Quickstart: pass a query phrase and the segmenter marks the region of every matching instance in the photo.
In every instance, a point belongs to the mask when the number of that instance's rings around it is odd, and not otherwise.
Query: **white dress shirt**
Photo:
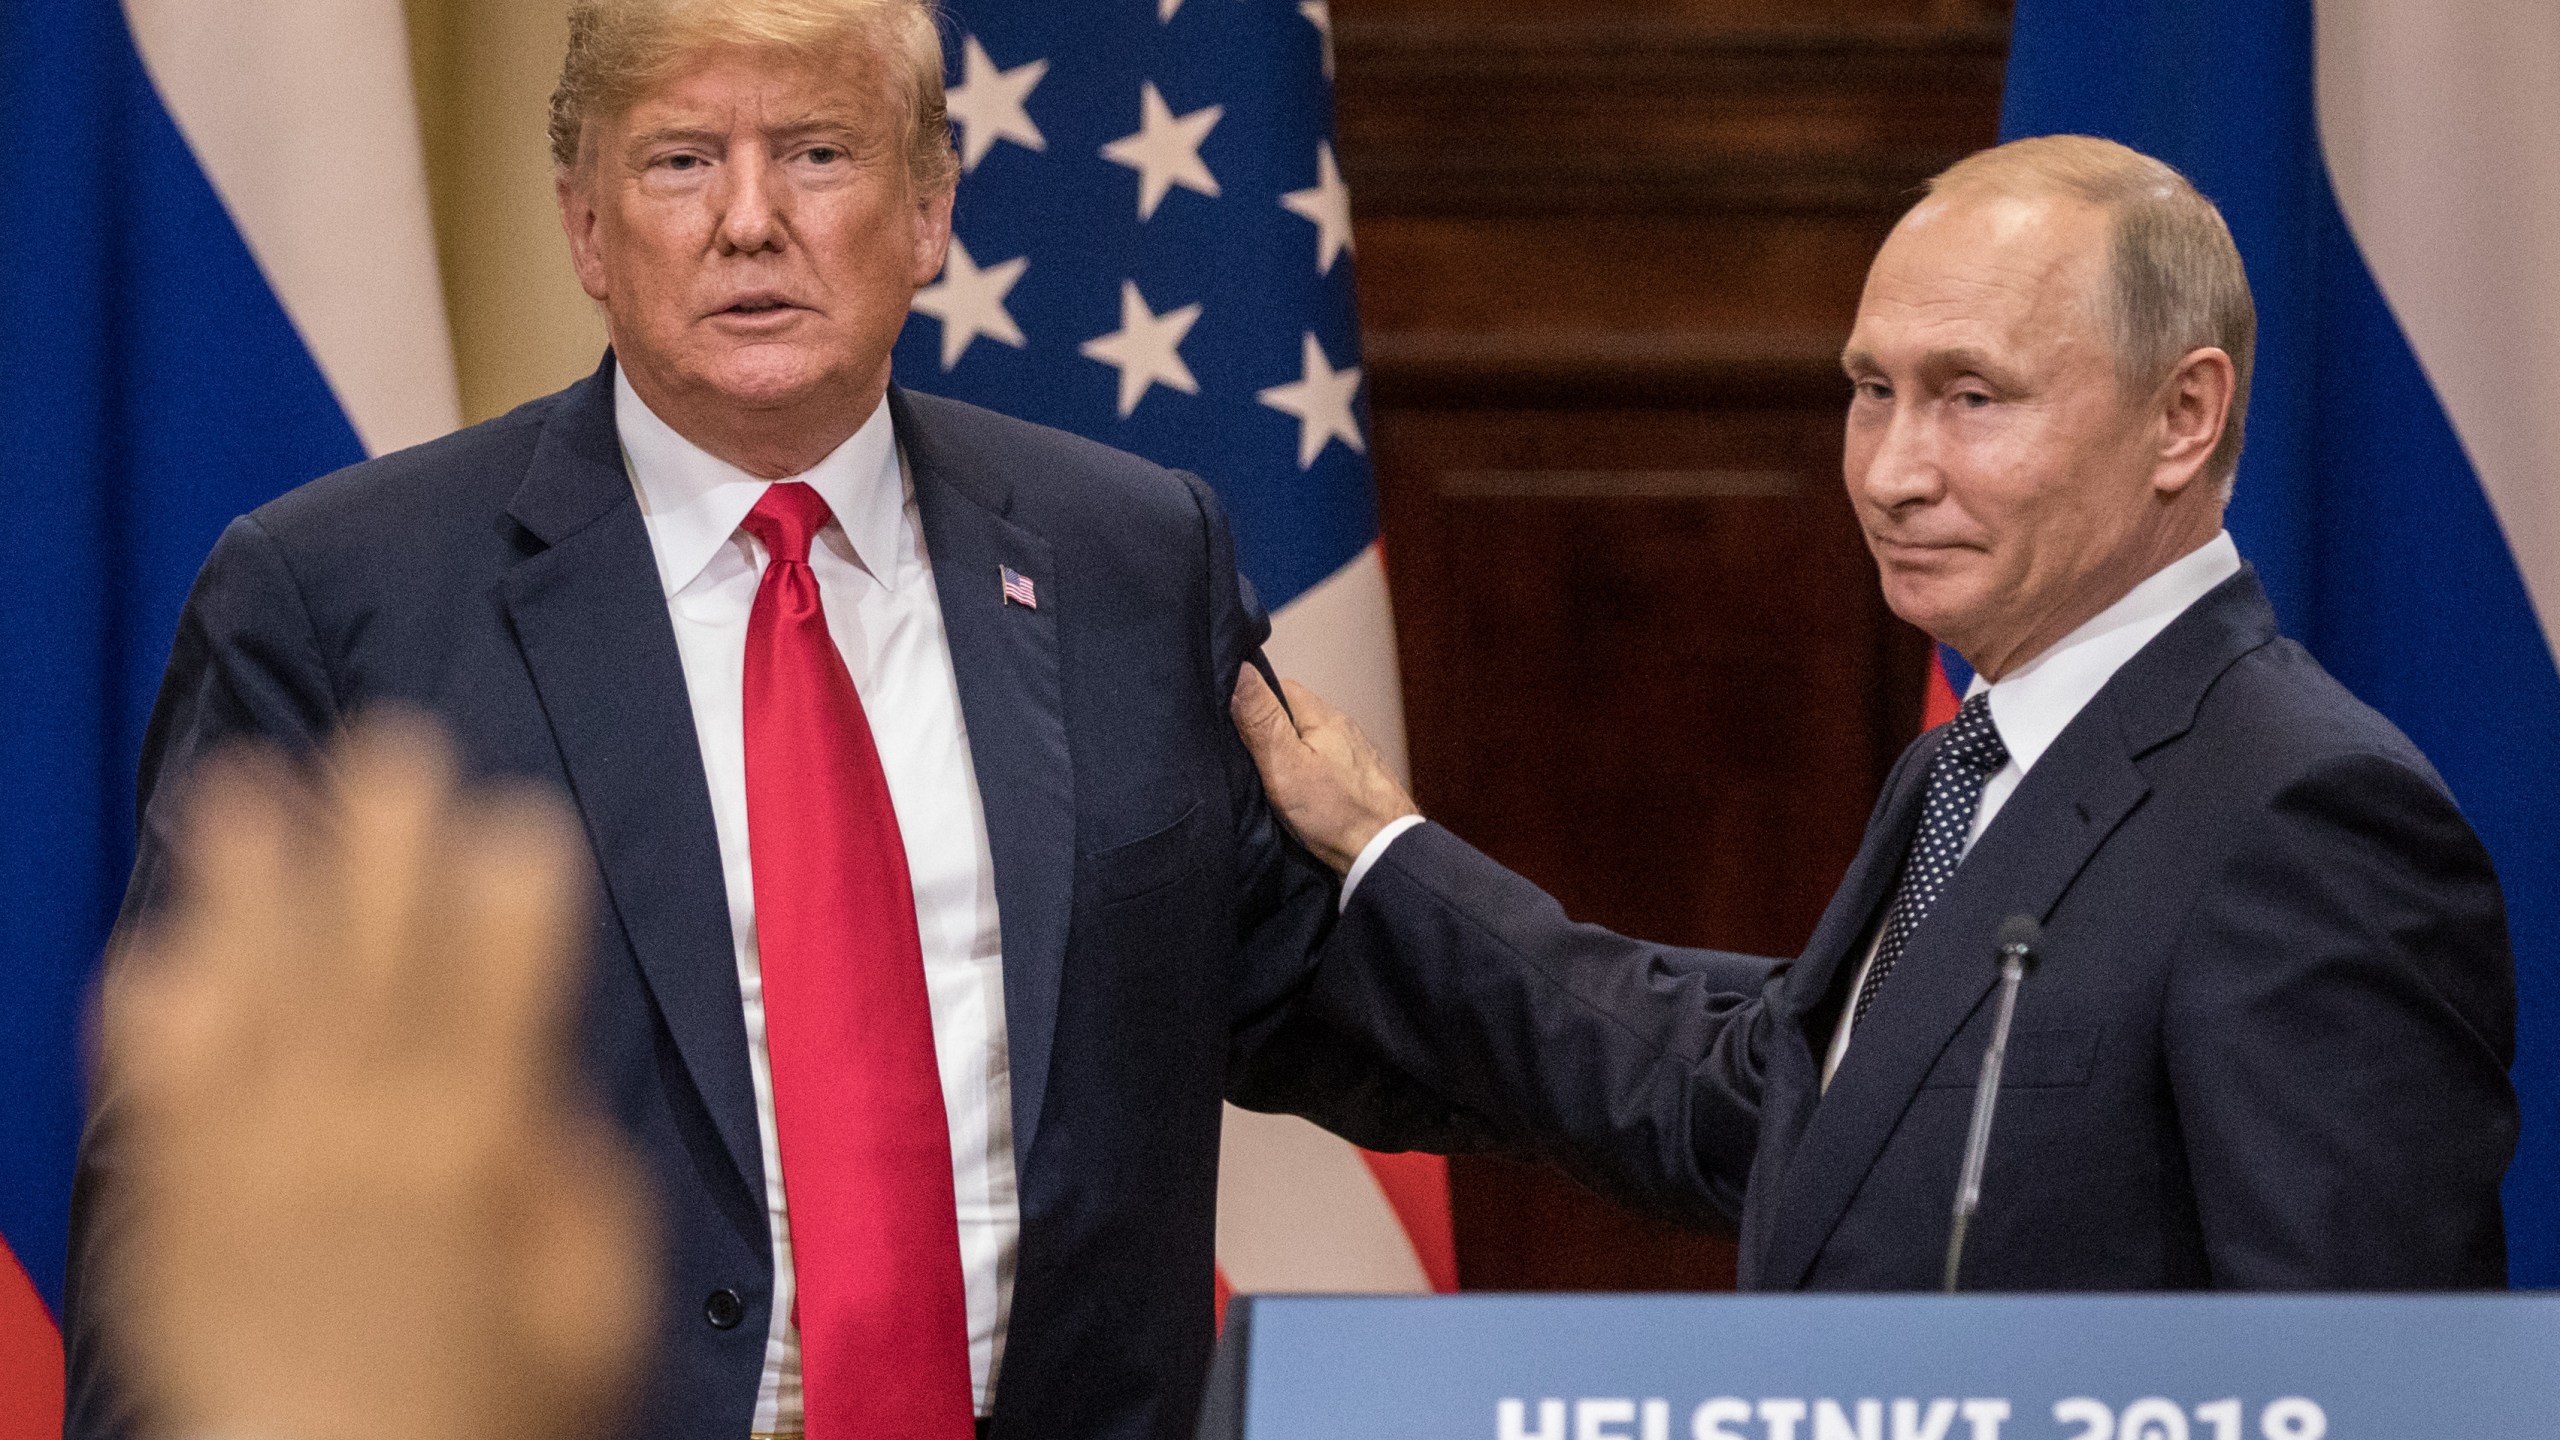
[[[1967,854],[2045,751],[2115,674],[2178,616],[2241,568],[2235,545],[2226,531],[2142,581],[2109,607],[1995,684],[1975,675],[1967,695],[1988,693],[1992,719],[2010,758],[1986,782],[1965,843]],[[1823,1082],[1826,1089],[1845,1055],[1855,1023],[1853,1004],[1844,1006],[1825,1059]],[[1878,924],[1846,994],[1858,995],[1874,962],[1884,926]]]
[[[671,615],[710,791],[740,984],[774,1251],[775,1289],[754,1433],[796,1437],[803,1429],[790,1231],[774,1113],[761,988],[745,784],[743,677],[747,626],[766,557],[763,545],[738,527],[770,483],[810,483],[836,517],[813,542],[810,558],[830,631],[866,708],[907,852],[950,1138],[976,1412],[988,1414],[1009,1310],[1019,1228],[999,924],[993,864],[946,634],[912,494],[884,401],[855,435],[795,482],[765,482],[712,457],[655,416],[617,372],[616,421]]]

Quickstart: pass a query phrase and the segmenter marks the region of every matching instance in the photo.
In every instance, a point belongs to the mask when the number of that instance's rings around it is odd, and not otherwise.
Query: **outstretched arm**
[[[1772,960],[1648,943],[1571,921],[1552,898],[1439,827],[1422,825],[1389,839],[1348,899],[1309,989],[1308,1013],[1470,1116],[1500,1148],[1535,1153],[1624,1204],[1680,1220],[1738,1212],[1756,1145]],[[1288,712],[1257,675],[1239,678],[1233,713],[1277,812],[1309,849],[1343,871],[1415,807],[1356,727],[1304,687],[1288,686]]]

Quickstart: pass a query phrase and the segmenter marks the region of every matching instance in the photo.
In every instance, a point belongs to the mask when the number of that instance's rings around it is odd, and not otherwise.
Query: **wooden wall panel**
[[[1926,644],[1884,611],[1840,481],[1841,348],[1868,258],[1923,178],[1994,134],[2006,11],[1980,0],[1334,0],[1341,162],[1353,189],[1373,434],[1418,796],[1428,812],[1555,893],[1577,916],[1650,937],[1788,955],[1803,943],[1856,844],[1883,772],[1916,729]],[[1472,1288],[1712,1288],[1733,1283],[1730,1234],[1686,1232],[1624,1213],[1536,1166],[1463,1158],[1453,1168],[1462,1279]]]

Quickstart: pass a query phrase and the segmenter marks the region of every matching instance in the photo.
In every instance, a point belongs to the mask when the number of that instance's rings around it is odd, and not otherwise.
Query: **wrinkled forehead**
[[[1960,334],[1968,345],[1998,343],[2031,350],[2080,343],[2103,346],[2110,256],[2110,217],[2098,206],[2064,195],[1961,190],[1928,198],[1898,222],[1871,267],[1861,302],[1853,348],[1876,348],[1891,340],[1943,341]]]
[[[828,125],[891,138],[902,110],[895,72],[877,44],[858,33],[820,44],[793,45],[714,42],[695,45],[670,55],[658,73],[617,114],[606,118],[606,128],[635,136],[657,129],[695,127],[789,129]]]

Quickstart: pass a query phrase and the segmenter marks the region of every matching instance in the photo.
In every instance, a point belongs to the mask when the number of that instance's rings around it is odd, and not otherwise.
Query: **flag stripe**
[[[1354,1147],[1296,1117],[1262,1114],[1229,1107],[1222,1132],[1218,1227],[1218,1260],[1221,1274],[1238,1292],[1362,1292],[1425,1293],[1433,1288],[1414,1245],[1377,1178]]]
[[[359,0],[123,0],[140,52],[159,93],[371,455],[413,445],[446,433],[458,425],[458,394],[434,243],[401,5]]]
[[[1382,1153],[1363,1150],[1359,1153],[1402,1228],[1432,1291],[1446,1293],[1459,1289],[1459,1280],[1448,1169],[1444,1158],[1416,1152]]]
[[[15,1259],[0,1246],[0,1440],[59,1440],[64,1391],[62,1341],[52,1316]]]
[[[1338,570],[1276,611],[1266,653],[1280,673],[1307,685],[1351,718],[1373,741],[1391,772],[1410,783],[1400,682],[1382,547],[1372,542]]]

